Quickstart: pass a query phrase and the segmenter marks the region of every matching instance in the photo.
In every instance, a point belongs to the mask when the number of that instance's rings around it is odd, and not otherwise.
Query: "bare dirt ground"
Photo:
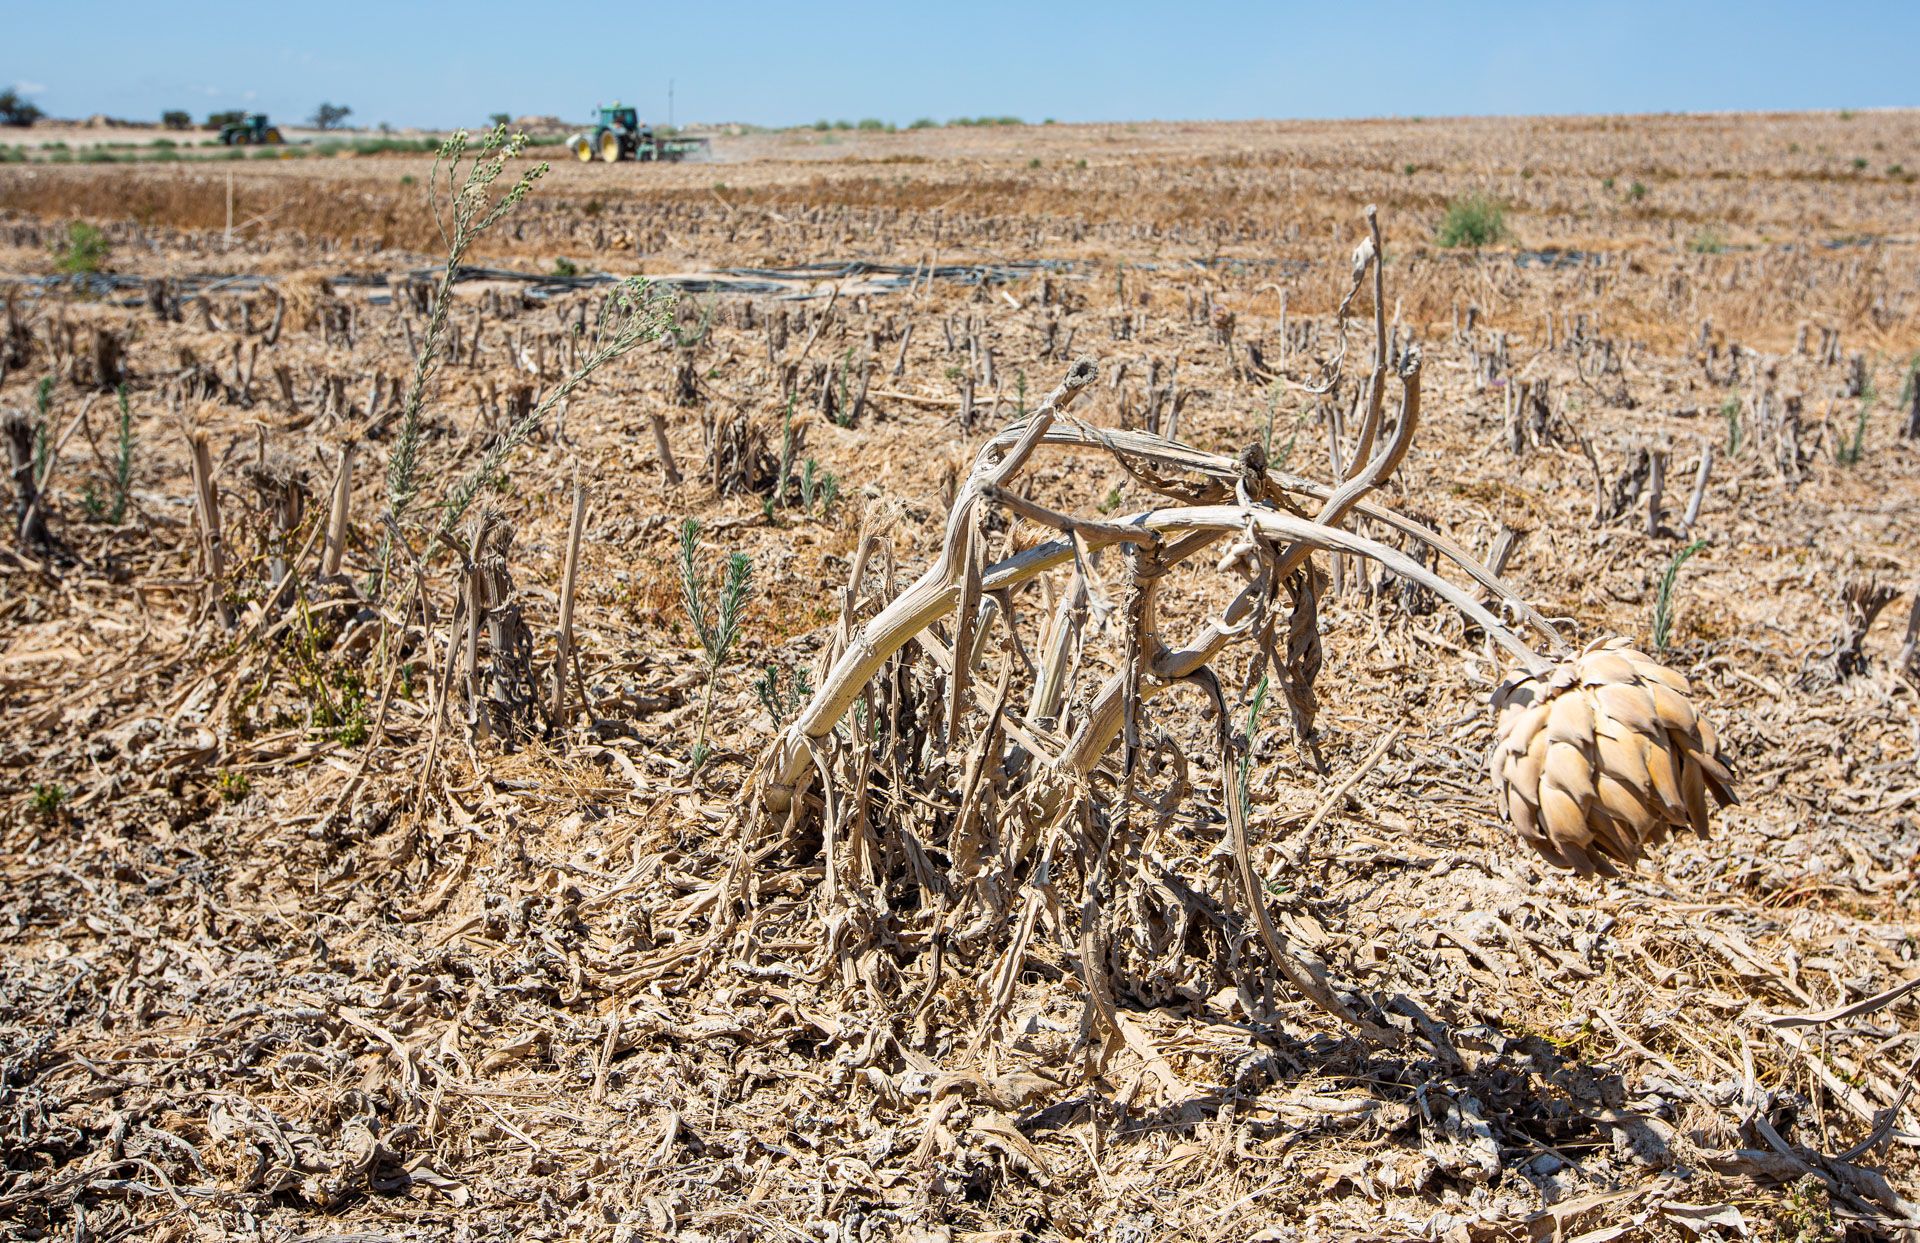
[[[711,164],[562,165],[468,259],[504,272],[458,284],[446,362],[425,404],[420,508],[399,527],[404,586],[377,595],[397,406],[425,330],[422,271],[441,260],[424,156],[251,161],[227,166],[0,166],[0,270],[14,278],[0,342],[0,417],[17,411],[46,532],[0,537],[0,1236],[25,1239],[1119,1239],[1897,1237],[1920,1230],[1916,893],[1920,840],[1915,584],[1920,584],[1920,235],[1920,113],[1028,127],[723,137]],[[1253,764],[1252,850],[1274,923],[1394,1040],[1371,1043],[1273,978],[1222,877],[1221,774],[1197,760],[1150,853],[1204,921],[1173,935],[1141,915],[1152,970],[1120,952],[1115,1039],[1091,1039],[1074,906],[1029,869],[1010,892],[1032,935],[1011,947],[910,907],[847,918],[827,842],[758,828],[754,781],[798,673],[818,678],[864,529],[884,538],[853,603],[858,621],[937,556],[948,500],[976,450],[1088,355],[1102,370],[1082,420],[1153,429],[1228,456],[1264,439],[1276,467],[1329,479],[1328,417],[1366,370],[1374,305],[1361,293],[1336,395],[1310,391],[1341,358],[1335,314],[1369,202],[1380,207],[1391,348],[1424,353],[1424,422],[1383,501],[1488,558],[1577,644],[1618,634],[1645,646],[1673,562],[1669,649],[1736,766],[1741,802],[1619,879],[1571,876],[1538,860],[1501,821],[1484,772],[1500,657],[1483,632],[1392,577],[1350,562],[1320,601],[1319,715],[1311,749],[1270,719]],[[562,272],[694,276],[807,263],[869,266],[781,275],[758,293],[681,293],[675,335],[610,365],[484,480],[483,505],[511,526],[511,598],[453,643],[462,562],[423,518],[565,374],[601,289]],[[715,686],[710,758],[690,764],[708,678],[675,581],[676,530],[698,517],[703,570],[738,550],[755,566],[740,642]],[[1155,504],[1140,482],[1102,459],[1043,451],[1026,477],[1034,503],[1115,518]],[[483,689],[518,668],[551,698],[575,481],[586,494],[564,712],[528,706],[503,730]],[[1169,575],[1161,622],[1171,641],[1224,605],[1210,555]],[[1478,250],[1435,244],[1448,203],[1476,192],[1505,204],[1508,238]],[[111,282],[47,284],[78,220],[102,230]],[[1206,757],[1212,727],[1179,695],[1150,713],[1172,747]],[[986,533],[997,556],[1048,534],[1008,518]],[[908,840],[889,844],[935,874],[959,865]],[[1219,669],[1242,723],[1244,654]]]

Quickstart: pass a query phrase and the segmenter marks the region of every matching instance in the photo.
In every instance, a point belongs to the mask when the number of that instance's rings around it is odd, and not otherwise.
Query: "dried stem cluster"
[[[115,248],[111,286],[17,283],[0,302],[0,432],[10,468],[0,560],[7,1020],[0,1034],[1,1217],[41,1237],[392,1236],[507,1227],[574,1238],[974,1235],[1250,1238],[1277,1222],[1378,1235],[1740,1231],[1806,1212],[1860,1234],[1914,1223],[1912,711],[1920,645],[1908,516],[1912,244],[1821,245],[1823,211],[1877,234],[1912,188],[1804,180],[1785,142],[1913,135],[1906,118],[1576,121],[1595,158],[1562,163],[1535,131],[1511,158],[1448,125],[1397,126],[1423,167],[1403,176],[1377,125],[1337,127],[1369,147],[1250,163],[1247,128],[1185,132],[1240,161],[1124,159],[1086,127],[1038,127],[1003,145],[1084,153],[997,183],[974,153],[881,175],[868,158],[786,166],[814,188],[750,194],[564,167],[474,255],[520,255],[519,272],[465,268],[421,419],[420,494],[391,530],[385,480],[441,274],[379,245],[379,212],[434,240],[392,161],[244,164],[239,193],[278,213],[234,239],[172,232],[167,179],[124,168],[37,168],[0,186],[0,200],[76,184]],[[1495,793],[1563,860],[1601,865],[1693,818],[1685,766],[1719,758],[1646,661],[1584,641],[1611,632],[1686,674],[1754,776],[1749,806],[1617,884],[1559,878],[1491,834],[1481,772],[1490,631],[1347,543],[1219,623],[1300,536],[1245,525],[1311,519],[1375,457],[1358,446],[1377,373],[1388,444],[1412,345],[1421,349],[1418,441],[1337,526],[1438,571],[1555,663],[1503,693]],[[1078,347],[1102,372],[1044,431],[1023,468],[975,503],[978,585],[884,659],[742,847],[724,821],[753,785],[755,753],[807,707],[814,681],[941,552],[946,517],[984,440],[1002,461]],[[637,249],[699,268],[843,254],[850,235],[888,271],[814,263],[677,308],[674,337],[597,373],[494,469],[475,470],[587,352],[597,295],[547,280],[556,253],[621,273]],[[703,522],[703,590],[724,547],[753,557],[752,595],[717,687],[677,598],[672,536],[682,514]],[[1418,245],[1444,197],[1488,184],[1513,205],[1519,249],[1468,257]],[[1640,170],[1641,142],[1681,126],[1737,136],[1684,180]],[[1394,206],[1389,282],[1371,265],[1338,323],[1365,190]],[[38,272],[69,222],[0,214],[13,270]],[[1732,221],[1727,254],[1688,252],[1685,236],[1736,195],[1797,213]],[[1125,220],[1024,212],[999,184],[1061,184]],[[898,504],[859,541],[851,507],[807,500],[807,470]],[[475,471],[487,479],[451,540],[432,540],[445,489]],[[1405,1041],[1380,1050],[1297,998],[1314,992]],[[1155,675],[1224,628],[1208,681]],[[1128,1047],[1089,1077],[1075,1018]],[[1489,577],[1509,569],[1579,653]],[[1103,686],[1131,661],[1106,733],[1093,725]],[[1156,181],[1178,189],[1188,219],[1140,203]],[[1386,302],[1386,368],[1359,338]],[[965,693],[951,692],[955,624],[966,618]],[[1880,402],[1860,444],[1861,355]],[[1060,769],[1079,737],[1098,750],[1086,779]],[[1660,570],[1699,539],[1707,544],[1667,592]],[[745,158],[726,176],[764,188],[769,164]],[[708,763],[685,758],[711,702]],[[1188,537],[1215,543],[1145,576]],[[389,593],[369,595],[390,530]]]
[[[1514,626],[1532,626],[1556,653],[1567,646],[1549,624],[1454,542],[1368,499],[1402,463],[1421,419],[1420,351],[1399,352],[1399,408],[1385,416],[1390,356],[1378,222],[1371,208],[1339,315],[1341,327],[1371,273],[1375,345],[1369,374],[1354,396],[1352,433],[1333,428],[1335,482],[1322,486],[1270,468],[1260,444],[1231,459],[1146,432],[1096,429],[1069,414],[1098,376],[1095,363],[1082,358],[1028,416],[987,441],[955,494],[936,561],[858,627],[879,538],[863,537],[818,688],[767,753],[750,851],[819,848],[824,869],[818,917],[835,932],[843,962],[881,944],[931,946],[933,979],[946,952],[975,957],[991,982],[981,1032],[1001,1019],[1042,913],[1076,952],[1092,1029],[1107,1043],[1124,1039],[1116,995],[1154,996],[1199,983],[1180,960],[1210,944],[1222,978],[1247,985],[1236,949],[1249,918],[1270,963],[1305,997],[1379,1041],[1391,1040],[1277,931],[1248,838],[1240,740],[1232,732],[1219,660],[1238,641],[1255,648],[1246,684],[1273,675],[1287,692],[1303,743],[1312,724],[1322,575],[1313,553],[1369,560],[1454,606],[1516,665],[1522,682],[1567,680]],[[1147,713],[1147,702],[1181,685],[1199,690],[1211,719],[1228,836],[1195,874],[1169,863],[1194,761]],[[1116,520],[1067,514],[1034,501],[1016,483],[1042,446],[1108,458],[1166,503]],[[1228,540],[1216,570],[1241,585],[1225,606],[1181,646],[1162,637],[1161,592],[1170,572]],[[1431,570],[1424,560],[1345,527],[1360,513],[1454,563],[1497,601],[1494,607]],[[1034,654],[1021,634],[1023,592],[1059,569],[1071,578],[1047,596]],[[1052,531],[1054,538],[992,559],[988,550],[1015,519]],[[1658,817],[1704,830],[1691,783]],[[1522,836],[1563,867],[1588,859],[1570,845],[1557,852],[1527,821]],[[1087,684],[1101,631],[1112,635],[1111,672],[1096,688]],[[1724,776],[1711,747],[1692,735],[1694,756]],[[1101,551],[1120,554],[1118,583],[1104,580]],[[1559,771],[1591,757],[1566,747],[1554,754]],[[1530,788],[1502,805],[1530,809],[1541,795]],[[1324,380],[1335,388],[1345,339]]]

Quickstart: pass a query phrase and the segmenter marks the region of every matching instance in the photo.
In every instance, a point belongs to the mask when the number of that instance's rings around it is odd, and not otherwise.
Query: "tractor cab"
[[[651,142],[653,131],[639,120],[636,107],[622,105],[617,102],[613,105],[600,107],[600,129],[605,130],[618,130],[624,138],[636,138],[644,142]]]
[[[637,115],[637,108],[616,104],[612,106],[603,106],[600,110],[602,127],[617,127],[630,131],[637,131],[641,128]]]

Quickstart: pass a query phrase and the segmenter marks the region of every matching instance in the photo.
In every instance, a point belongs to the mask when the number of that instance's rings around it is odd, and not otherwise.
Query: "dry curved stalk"
[[[1302,548],[1357,554],[1380,563],[1395,574],[1426,587],[1469,618],[1512,655],[1519,666],[1530,673],[1540,673],[1552,665],[1469,594],[1436,575],[1403,552],[1350,532],[1272,511],[1251,510],[1232,506],[1212,506],[1153,512],[1144,516],[1151,526],[1164,532],[1231,534],[1250,529],[1262,535],[1291,539]],[[1059,761],[1062,767],[1086,772],[1099,762],[1119,727],[1119,696],[1110,693],[1117,683],[1111,679],[1102,689],[1083,726]],[[1155,676],[1165,682],[1188,676],[1244,631],[1234,627],[1246,614],[1230,607],[1225,622],[1210,623],[1200,640],[1186,648],[1164,653],[1153,670]]]
[[[1384,295],[1384,255],[1376,207],[1370,203],[1364,211],[1370,233],[1366,243],[1371,245],[1372,290],[1376,345],[1375,357],[1367,388],[1367,410],[1352,460],[1358,462],[1367,461],[1380,427],[1388,366]]]
[[[1169,536],[1202,533],[1216,536],[1237,533],[1251,527],[1259,533],[1293,542],[1303,549],[1348,552],[1373,559],[1395,573],[1425,587],[1453,605],[1511,653],[1522,668],[1541,671],[1551,664],[1471,595],[1427,569],[1405,553],[1360,535],[1273,510],[1224,505],[1168,508],[1139,513],[1117,523],[1088,524],[1081,538],[1089,548],[1122,542],[1144,544]],[[851,706],[869,677],[902,646],[953,609],[960,591],[959,583],[944,581],[931,570],[864,627],[838,659],[809,704],[783,734],[769,770],[764,796],[769,811],[785,811],[804,761],[803,739],[823,739]],[[1074,541],[1063,539],[1039,545],[991,566],[980,577],[982,593],[996,593],[1015,587],[1072,560]]]
[[[1297,959],[1288,950],[1267,912],[1264,894],[1253,866],[1242,800],[1234,795],[1234,746],[1223,693],[1214,671],[1204,666],[1184,680],[1197,684],[1208,697],[1216,719],[1221,771],[1229,829],[1229,843],[1244,900],[1271,961],[1297,990],[1325,1011],[1343,1019],[1379,1045],[1398,1046],[1398,1033],[1362,1019],[1340,998],[1322,972]]]
[[[766,795],[769,810],[784,810],[805,763],[803,740],[824,738],[843,717],[868,681],[907,641],[952,609],[958,599],[972,517],[986,490],[1002,486],[1023,467],[1058,412],[1066,410],[1099,375],[1096,363],[1084,358],[1073,363],[1062,383],[1045,397],[1011,443],[999,436],[982,448],[952,507],[939,560],[847,642],[806,707],[798,714],[777,745]],[[1047,567],[1037,566],[1016,580],[996,584],[983,574],[981,589],[992,592],[1025,580]]]
[[[1064,447],[1101,447],[1129,458],[1207,475],[1223,483],[1214,500],[1230,495],[1229,485],[1241,472],[1234,459],[1185,446],[1147,432],[1130,429],[1104,429],[1078,425],[1056,425],[1042,439],[1042,445]],[[1383,524],[1432,547],[1536,630],[1555,652],[1572,650],[1556,628],[1508,584],[1453,539],[1382,504],[1363,498],[1354,503],[1350,512]],[[1268,487],[1262,499],[1276,500],[1286,493],[1324,501],[1335,495],[1336,487],[1271,468],[1266,471]]]
[[[827,903],[836,938],[869,934],[893,907],[887,884],[920,888],[919,903],[964,942],[999,935],[996,980],[1019,968],[1037,892],[1057,903],[1052,867],[1077,868],[1081,888],[1077,933],[1056,909],[1054,923],[1077,943],[1091,1022],[1110,1043],[1122,1030],[1114,999],[1115,971],[1141,982],[1172,968],[1196,917],[1226,929],[1232,922],[1177,876],[1141,863],[1188,788],[1180,777],[1165,795],[1150,795],[1161,751],[1142,718],[1147,700],[1184,681],[1203,688],[1218,721],[1222,762],[1230,779],[1234,745],[1212,659],[1238,638],[1270,634],[1276,590],[1298,577],[1315,551],[1369,559],[1449,604],[1510,655],[1525,680],[1558,679],[1555,660],[1534,650],[1515,624],[1538,630],[1556,656],[1568,650],[1560,634],[1507,584],[1446,537],[1366,499],[1402,465],[1421,418],[1420,351],[1409,350],[1399,369],[1403,399],[1389,435],[1382,414],[1387,369],[1377,222],[1369,213],[1370,237],[1355,254],[1354,294],[1372,268],[1379,354],[1360,408],[1352,473],[1329,486],[1270,470],[1256,448],[1234,460],[1151,435],[1059,421],[1097,374],[1093,362],[1081,359],[1028,419],[985,443],[949,511],[939,557],[856,632],[848,609],[814,696],[770,747],[760,774],[755,821],[769,830],[819,816]],[[1041,445],[1106,454],[1167,503],[1116,519],[1084,518],[1028,500],[1010,485]],[[1184,647],[1168,648],[1158,637],[1156,594],[1169,569],[1230,537],[1239,537],[1220,569],[1246,571],[1252,581]],[[1394,1036],[1357,1015],[1320,972],[1289,953],[1268,915],[1246,834],[1244,808],[1230,807],[1228,830],[1242,900],[1273,965],[1303,997],[1379,1042]],[[1087,615],[1100,611],[1117,627],[1120,660],[1069,739],[1053,733],[1084,651]],[[1037,666],[1015,624],[1016,588],[1068,564],[1076,572],[1041,631]],[[985,504],[1057,531],[1059,537],[984,566]],[[1344,527],[1355,513],[1379,521],[1454,561],[1495,603],[1434,573],[1418,557]],[[991,705],[971,703],[968,686],[996,641],[1004,656]],[[1111,593],[1098,580],[1089,553],[1113,545],[1126,550],[1124,576]],[[898,827],[883,852],[897,861],[854,876],[843,859],[877,860],[874,809]],[[1504,772],[1508,801],[1558,797]],[[1016,660],[1028,673],[1026,711],[1010,710]],[[835,735],[856,701],[864,705],[859,728]],[[912,641],[926,658],[918,666],[894,657]],[[1311,518],[1288,503],[1290,495],[1319,502]],[[953,613],[949,637],[925,633]],[[1118,772],[1102,767],[1119,740]],[[997,987],[992,1014],[1007,1001]]]
[[[1298,567],[1314,549],[1351,552],[1371,558],[1455,605],[1529,669],[1544,668],[1547,661],[1470,596],[1399,551],[1332,526],[1361,504],[1365,491],[1382,483],[1400,463],[1418,421],[1418,357],[1402,376],[1408,393],[1395,434],[1367,469],[1327,495],[1318,522],[1261,506],[1192,506],[1145,511],[1120,520],[1088,521],[1050,513],[1029,502],[1014,503],[1023,515],[1070,530],[1072,537],[1042,544],[986,568],[980,576],[980,593],[1004,592],[1072,559],[1076,540],[1087,549],[1118,543],[1147,543],[1166,536],[1207,536],[1166,555],[1170,562],[1198,551],[1215,538],[1254,527],[1290,542],[1279,568],[1281,577]],[[763,789],[768,810],[785,811],[805,762],[801,739],[821,739],[837,725],[868,680],[909,640],[955,608],[962,591],[962,546],[974,506],[985,500],[1009,500],[1005,484],[1048,437],[1054,417],[1080,394],[1097,371],[1083,359],[1026,423],[998,435],[983,448],[952,508],[941,558],[856,634],[836,659],[811,700],[783,733]],[[1232,629],[1252,607],[1245,592],[1198,642],[1155,659],[1155,675],[1168,680],[1185,677],[1207,661],[1237,632]],[[1094,713],[1095,728],[1083,729],[1072,750],[1074,769],[1089,772],[1119,729],[1120,691],[1116,680],[1103,689]],[[1168,441],[1157,441],[1169,457],[1188,465],[1213,457]],[[1518,599],[1510,587],[1474,563],[1474,581],[1508,598]],[[1080,435],[1054,442],[1126,451],[1117,434],[1098,442]],[[1473,561],[1455,546],[1456,560],[1465,567]]]
[[[1245,622],[1270,583],[1283,582],[1303,565],[1315,545],[1297,536],[1278,559],[1269,578],[1260,580],[1243,590],[1216,621],[1210,622],[1187,648],[1157,652],[1150,667],[1154,676],[1166,683],[1191,675],[1245,629]],[[1346,480],[1325,499],[1315,526],[1335,530],[1364,495],[1384,483],[1401,464],[1418,424],[1420,403],[1420,355],[1413,350],[1402,370],[1403,401],[1393,437],[1364,468]],[[1081,772],[1089,771],[1105,752],[1122,721],[1121,700],[1128,689],[1124,677],[1115,675],[1102,687],[1087,720],[1062,761]],[[1523,664],[1536,657],[1521,643]],[[1363,439],[1371,440],[1371,432],[1363,430]],[[1246,530],[1252,535],[1254,523],[1248,522]],[[1442,591],[1451,603],[1457,597]]]

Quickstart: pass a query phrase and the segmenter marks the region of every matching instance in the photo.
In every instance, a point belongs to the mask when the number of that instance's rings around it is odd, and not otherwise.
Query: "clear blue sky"
[[[1217,3],[1211,0],[925,3],[504,2],[500,0],[221,4],[147,0],[0,0],[0,83],[18,86],[51,115],[153,118],[164,108],[265,110],[281,121],[306,118],[323,99],[352,106],[355,125],[473,126],[495,111],[583,119],[594,102],[621,97],[664,121],[668,80],[675,81],[675,119],[784,125],[814,120],[1000,114],[1059,121],[1852,108],[1920,105],[1920,0],[1617,0],[1613,2]]]

